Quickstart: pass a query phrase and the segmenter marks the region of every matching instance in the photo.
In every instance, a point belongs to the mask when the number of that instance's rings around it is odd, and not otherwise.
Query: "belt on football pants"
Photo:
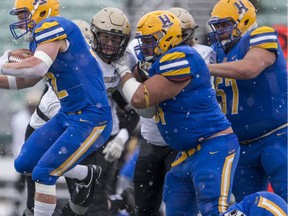
[[[241,141],[240,144],[242,145],[246,145],[258,140],[266,137],[279,130],[284,128],[288,126],[288,123],[286,123],[280,126],[275,129],[274,129],[271,131],[259,137],[252,139],[244,141]]]
[[[201,150],[201,146],[200,144],[196,144],[198,145],[187,151],[182,151],[182,155],[170,165],[173,167],[181,163],[187,159],[188,157],[192,156],[196,152]],[[207,138],[201,138],[197,141],[201,142],[201,143],[210,139],[215,138],[219,136],[227,135],[233,133],[233,131],[231,127],[228,128],[223,130]]]
[[[171,165],[173,167],[181,163],[185,160],[190,156],[191,156],[201,149],[201,145],[199,143],[197,146],[187,151],[183,151],[181,152],[182,154],[178,159],[174,161]]]
[[[73,115],[78,115],[82,114],[82,113],[81,109],[80,111],[72,112],[65,112],[70,115],[70,114]]]

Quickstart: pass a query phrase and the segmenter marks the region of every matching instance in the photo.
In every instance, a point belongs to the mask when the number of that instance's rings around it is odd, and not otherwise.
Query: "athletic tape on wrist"
[[[123,70],[123,71],[119,73],[121,79],[123,77],[128,73],[129,74],[130,73],[131,75],[131,72],[129,68],[129,67],[127,67],[128,69],[127,70]],[[126,68],[126,66],[124,67]]]
[[[56,185],[46,185],[35,182],[35,184],[36,192],[39,193],[50,195],[56,196]]]
[[[135,78],[134,77],[129,79],[124,83],[124,84],[122,88],[123,93],[126,98],[131,105],[131,101],[134,94],[138,88],[141,83],[137,82]]]
[[[11,76],[7,76],[9,89],[13,90],[17,90],[18,89],[17,86],[16,77]]]
[[[118,138],[121,139],[122,143],[120,144],[124,144],[123,145],[127,142],[129,138],[129,134],[127,129],[126,128],[122,128],[117,135]]]

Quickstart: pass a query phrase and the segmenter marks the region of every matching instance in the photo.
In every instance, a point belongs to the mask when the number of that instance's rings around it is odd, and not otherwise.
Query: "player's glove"
[[[129,56],[127,52],[125,52],[123,56],[117,60],[116,60],[111,63],[116,70],[118,74],[119,74],[121,78],[127,73],[132,73],[130,67],[130,63]]]
[[[127,129],[123,128],[119,131],[119,132],[115,137],[115,138],[108,143],[107,144],[103,151],[102,151],[105,155],[104,157],[106,161],[110,162],[114,162],[114,161],[119,159],[121,156],[124,149],[125,144],[128,140],[129,139],[129,135]]]
[[[137,68],[138,68],[138,72],[142,81],[143,82],[144,82],[148,79],[150,78],[149,74],[148,72],[151,66],[151,63],[147,62],[144,62],[138,61]]]
[[[2,56],[0,58],[0,75],[4,74],[2,72],[2,65],[5,64],[9,62],[8,57],[10,50],[6,50]]]

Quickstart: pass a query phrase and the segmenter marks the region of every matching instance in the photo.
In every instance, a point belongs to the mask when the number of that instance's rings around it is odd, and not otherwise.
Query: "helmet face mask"
[[[137,25],[137,30],[135,36],[139,42],[139,46],[135,47],[135,52],[143,55],[144,60],[152,62],[156,60],[156,58],[164,53],[168,50],[180,44],[182,37],[182,32],[180,24],[180,20],[173,13],[166,11],[154,11],[149,13],[148,13],[142,17],[139,21]],[[153,53],[150,51],[153,50]]]
[[[249,30],[253,28],[257,27],[256,18],[256,11],[253,5],[247,0],[229,0],[231,1],[223,0],[219,0],[212,10],[211,17],[209,24],[212,30],[209,34],[210,39],[214,46],[221,47],[225,50],[229,49],[231,45],[241,37]]]
[[[12,35],[16,40],[27,34],[31,33],[36,24],[49,17],[59,15],[60,10],[59,7],[59,1],[57,0],[16,0],[14,8],[10,11],[10,15],[16,15],[18,18],[18,22],[12,23],[9,27]],[[22,15],[25,14],[24,16]]]
[[[232,19],[228,18],[226,19],[222,19],[210,20],[209,24],[212,30],[209,34],[210,39],[214,46],[219,47],[217,48],[222,48],[225,50],[229,48],[231,44],[241,36],[241,33],[237,26],[236,22]]]
[[[19,21],[9,25],[10,31],[12,35],[16,40],[23,36],[24,35],[25,35],[32,31],[30,30],[36,25],[34,21],[32,20],[31,19],[31,15],[32,16],[30,12],[27,8],[22,8],[18,9],[15,9],[10,12],[10,15],[15,15],[18,17]]]
[[[187,45],[193,44],[194,34],[195,29],[183,29],[182,27],[182,43],[180,44],[189,44]]]
[[[91,46],[94,51],[101,57],[110,61],[116,60],[120,58],[124,53],[130,39],[130,35],[124,35],[121,33],[116,33],[112,31],[108,31],[100,29],[95,26],[91,25],[92,36],[92,41]],[[109,45],[109,41],[110,39],[111,43]]]
[[[116,8],[108,7],[103,9],[95,14],[92,20],[91,28],[92,36],[91,46],[94,51],[105,61],[111,61],[116,60],[122,57],[128,45],[131,35],[130,24],[127,18],[122,11]]]
[[[158,56],[154,51],[155,47],[157,47],[157,42],[153,35],[144,35],[144,36],[135,34],[135,38],[138,39],[138,46],[135,46],[134,49],[137,56],[140,61],[151,62],[155,61],[156,60]],[[158,48],[159,50],[159,47]]]

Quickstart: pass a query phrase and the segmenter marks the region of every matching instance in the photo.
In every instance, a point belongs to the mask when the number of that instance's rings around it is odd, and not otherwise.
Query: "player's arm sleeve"
[[[185,81],[191,78],[191,76],[192,76],[189,62],[185,53],[181,52],[172,52],[174,53],[169,53],[165,55],[160,59],[159,63],[159,67],[157,70],[158,74],[163,76],[172,81]]]
[[[254,48],[261,48],[277,53],[278,49],[279,49],[277,33],[273,28],[265,26],[264,26],[256,29],[250,33],[249,45],[249,49]]]
[[[47,22],[45,22],[40,26],[36,29],[35,30],[35,34],[34,32],[35,40],[38,47],[40,44],[47,43],[59,40],[65,40],[67,37],[67,35],[63,27],[57,21],[52,19],[51,21]]]

